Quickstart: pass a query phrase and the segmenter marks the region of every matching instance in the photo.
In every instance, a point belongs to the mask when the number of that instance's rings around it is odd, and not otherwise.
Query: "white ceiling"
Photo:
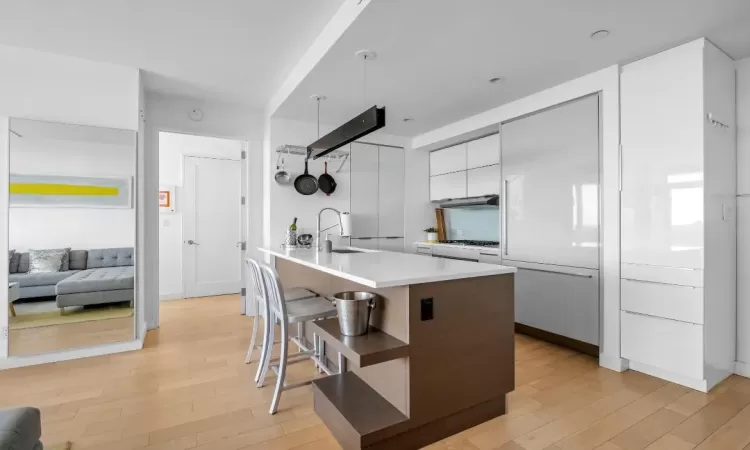
[[[264,107],[297,62],[338,9],[344,0],[6,0],[0,1],[0,43],[141,68],[147,71],[145,82],[148,90],[209,100],[237,103],[260,109]]]
[[[393,135],[413,136],[617,63],[628,62],[705,35],[736,60],[750,56],[750,0],[543,0],[373,0],[331,50],[277,111],[276,116],[314,121],[315,105],[309,98],[312,93],[328,96],[321,109],[322,120],[327,123],[342,123],[375,103],[386,106],[388,124],[383,131]],[[367,101],[363,93],[363,64],[353,56],[358,49],[376,50],[378,58],[367,65]],[[612,34],[604,41],[593,41],[588,36],[598,29],[608,29]],[[505,82],[493,85],[486,80],[495,76],[505,77]],[[402,117],[415,117],[414,122],[402,123]]]

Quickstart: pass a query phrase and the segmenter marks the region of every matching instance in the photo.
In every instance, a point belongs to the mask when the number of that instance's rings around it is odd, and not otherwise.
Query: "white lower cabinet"
[[[522,263],[503,260],[504,265],[516,266],[518,270],[515,276],[515,308],[516,322],[525,325],[594,345],[599,345],[599,288],[598,271],[557,266]]]
[[[660,317],[697,324],[703,324],[703,289],[690,286],[683,286],[640,280],[622,279],[621,284],[621,309],[625,311]]]
[[[378,249],[381,250],[396,252],[404,252],[404,238],[379,238],[378,241]]]
[[[621,356],[633,362],[659,369],[679,377],[685,377],[695,380],[703,380],[703,326],[695,324],[622,311],[621,316]]]

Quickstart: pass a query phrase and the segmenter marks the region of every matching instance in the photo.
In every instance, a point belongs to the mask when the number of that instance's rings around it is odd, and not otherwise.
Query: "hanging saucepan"
[[[294,186],[297,192],[303,195],[311,195],[318,191],[318,182],[316,178],[308,173],[308,161],[309,160],[305,159],[305,169],[304,173],[296,178],[294,182]]]
[[[318,178],[318,186],[322,192],[329,196],[335,191],[337,184],[335,180],[327,171],[327,166],[328,162],[326,160],[325,165],[325,170],[323,174]]]
[[[274,177],[276,182],[282,185],[288,185],[291,181],[291,175],[285,171],[284,164],[284,160],[283,156],[280,156],[281,163],[280,167],[277,160],[277,171]]]

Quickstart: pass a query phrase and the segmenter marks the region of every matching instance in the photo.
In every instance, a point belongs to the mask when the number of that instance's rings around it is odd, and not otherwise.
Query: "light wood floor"
[[[134,340],[134,317],[130,317],[90,321],[21,329],[11,330],[9,334],[9,354],[13,356],[28,355],[33,355],[60,350],[74,349],[89,346],[93,346]]]
[[[272,387],[256,389],[252,382],[255,365],[243,365],[251,321],[239,314],[237,297],[219,297],[162,303],[162,329],[150,333],[143,351],[0,372],[0,407],[27,404],[42,408],[45,446],[72,440],[74,449],[151,450],[209,449],[214,450],[257,449],[335,449],[339,447],[313,412],[309,386],[284,393],[277,416],[266,414]],[[509,397],[509,413],[431,446],[432,450],[465,449],[532,450],[536,449],[661,450],[706,449],[726,450],[750,448],[750,380],[734,376],[706,395],[632,371],[621,374],[599,368],[593,359],[523,336],[516,336],[517,388]],[[311,366],[295,365],[290,373],[293,379],[313,373]],[[469,374],[456,385],[471,382]]]

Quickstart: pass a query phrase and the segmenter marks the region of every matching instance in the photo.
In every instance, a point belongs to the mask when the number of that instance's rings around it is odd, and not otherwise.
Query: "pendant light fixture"
[[[385,107],[379,108],[376,105],[369,108],[362,113],[321,138],[319,137],[317,141],[307,147],[309,156],[313,159],[317,159],[347,144],[373,132],[385,126]],[[363,102],[367,105],[367,62],[376,59],[377,55],[375,52],[368,50],[361,50],[356,53],[357,58],[363,59]]]

